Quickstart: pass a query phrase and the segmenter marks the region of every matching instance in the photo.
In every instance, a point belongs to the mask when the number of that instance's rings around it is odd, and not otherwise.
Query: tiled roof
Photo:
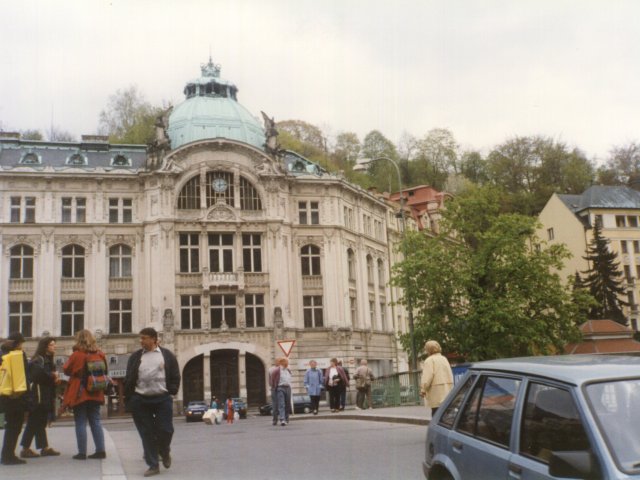
[[[575,344],[570,344],[565,347],[565,353],[570,354],[576,354],[593,353],[600,354],[623,353],[640,353],[640,342],[634,341],[632,330],[614,321],[606,319],[600,320],[590,320],[581,325],[580,329],[583,334],[583,342]]]

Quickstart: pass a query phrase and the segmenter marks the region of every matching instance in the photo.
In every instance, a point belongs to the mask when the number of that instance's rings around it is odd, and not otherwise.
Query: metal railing
[[[415,371],[411,372],[405,372],[379,377],[372,382],[371,389],[372,408],[403,406],[419,405],[423,402],[419,394],[419,384],[421,375],[421,371]]]

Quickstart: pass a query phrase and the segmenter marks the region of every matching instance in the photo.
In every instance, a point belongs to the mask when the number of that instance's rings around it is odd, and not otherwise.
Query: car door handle
[[[459,441],[453,441],[452,444],[453,448],[457,450],[461,451],[463,447],[463,443]]]
[[[523,470],[522,467],[513,463],[509,463],[508,467],[510,472],[511,472],[517,475],[521,475]]]

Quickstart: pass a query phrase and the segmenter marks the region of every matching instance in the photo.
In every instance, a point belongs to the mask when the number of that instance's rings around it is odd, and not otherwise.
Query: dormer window
[[[131,166],[131,160],[123,155],[122,154],[118,154],[112,159],[111,164],[112,166],[123,167],[127,167]]]
[[[31,153],[26,153],[22,158],[20,162],[22,164],[27,164],[31,165],[36,164],[40,164],[41,162],[39,157],[37,154],[30,152]]]
[[[79,153],[78,153],[71,155],[67,160],[67,164],[70,165],[87,165],[87,162],[86,157]]]

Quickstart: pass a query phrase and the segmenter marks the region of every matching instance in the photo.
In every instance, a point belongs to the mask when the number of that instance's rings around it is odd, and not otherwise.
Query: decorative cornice
[[[40,235],[4,235],[2,241],[5,248],[5,256],[10,257],[10,250],[14,247],[22,244],[27,245],[33,248],[34,252],[34,256],[38,256],[40,253]]]

